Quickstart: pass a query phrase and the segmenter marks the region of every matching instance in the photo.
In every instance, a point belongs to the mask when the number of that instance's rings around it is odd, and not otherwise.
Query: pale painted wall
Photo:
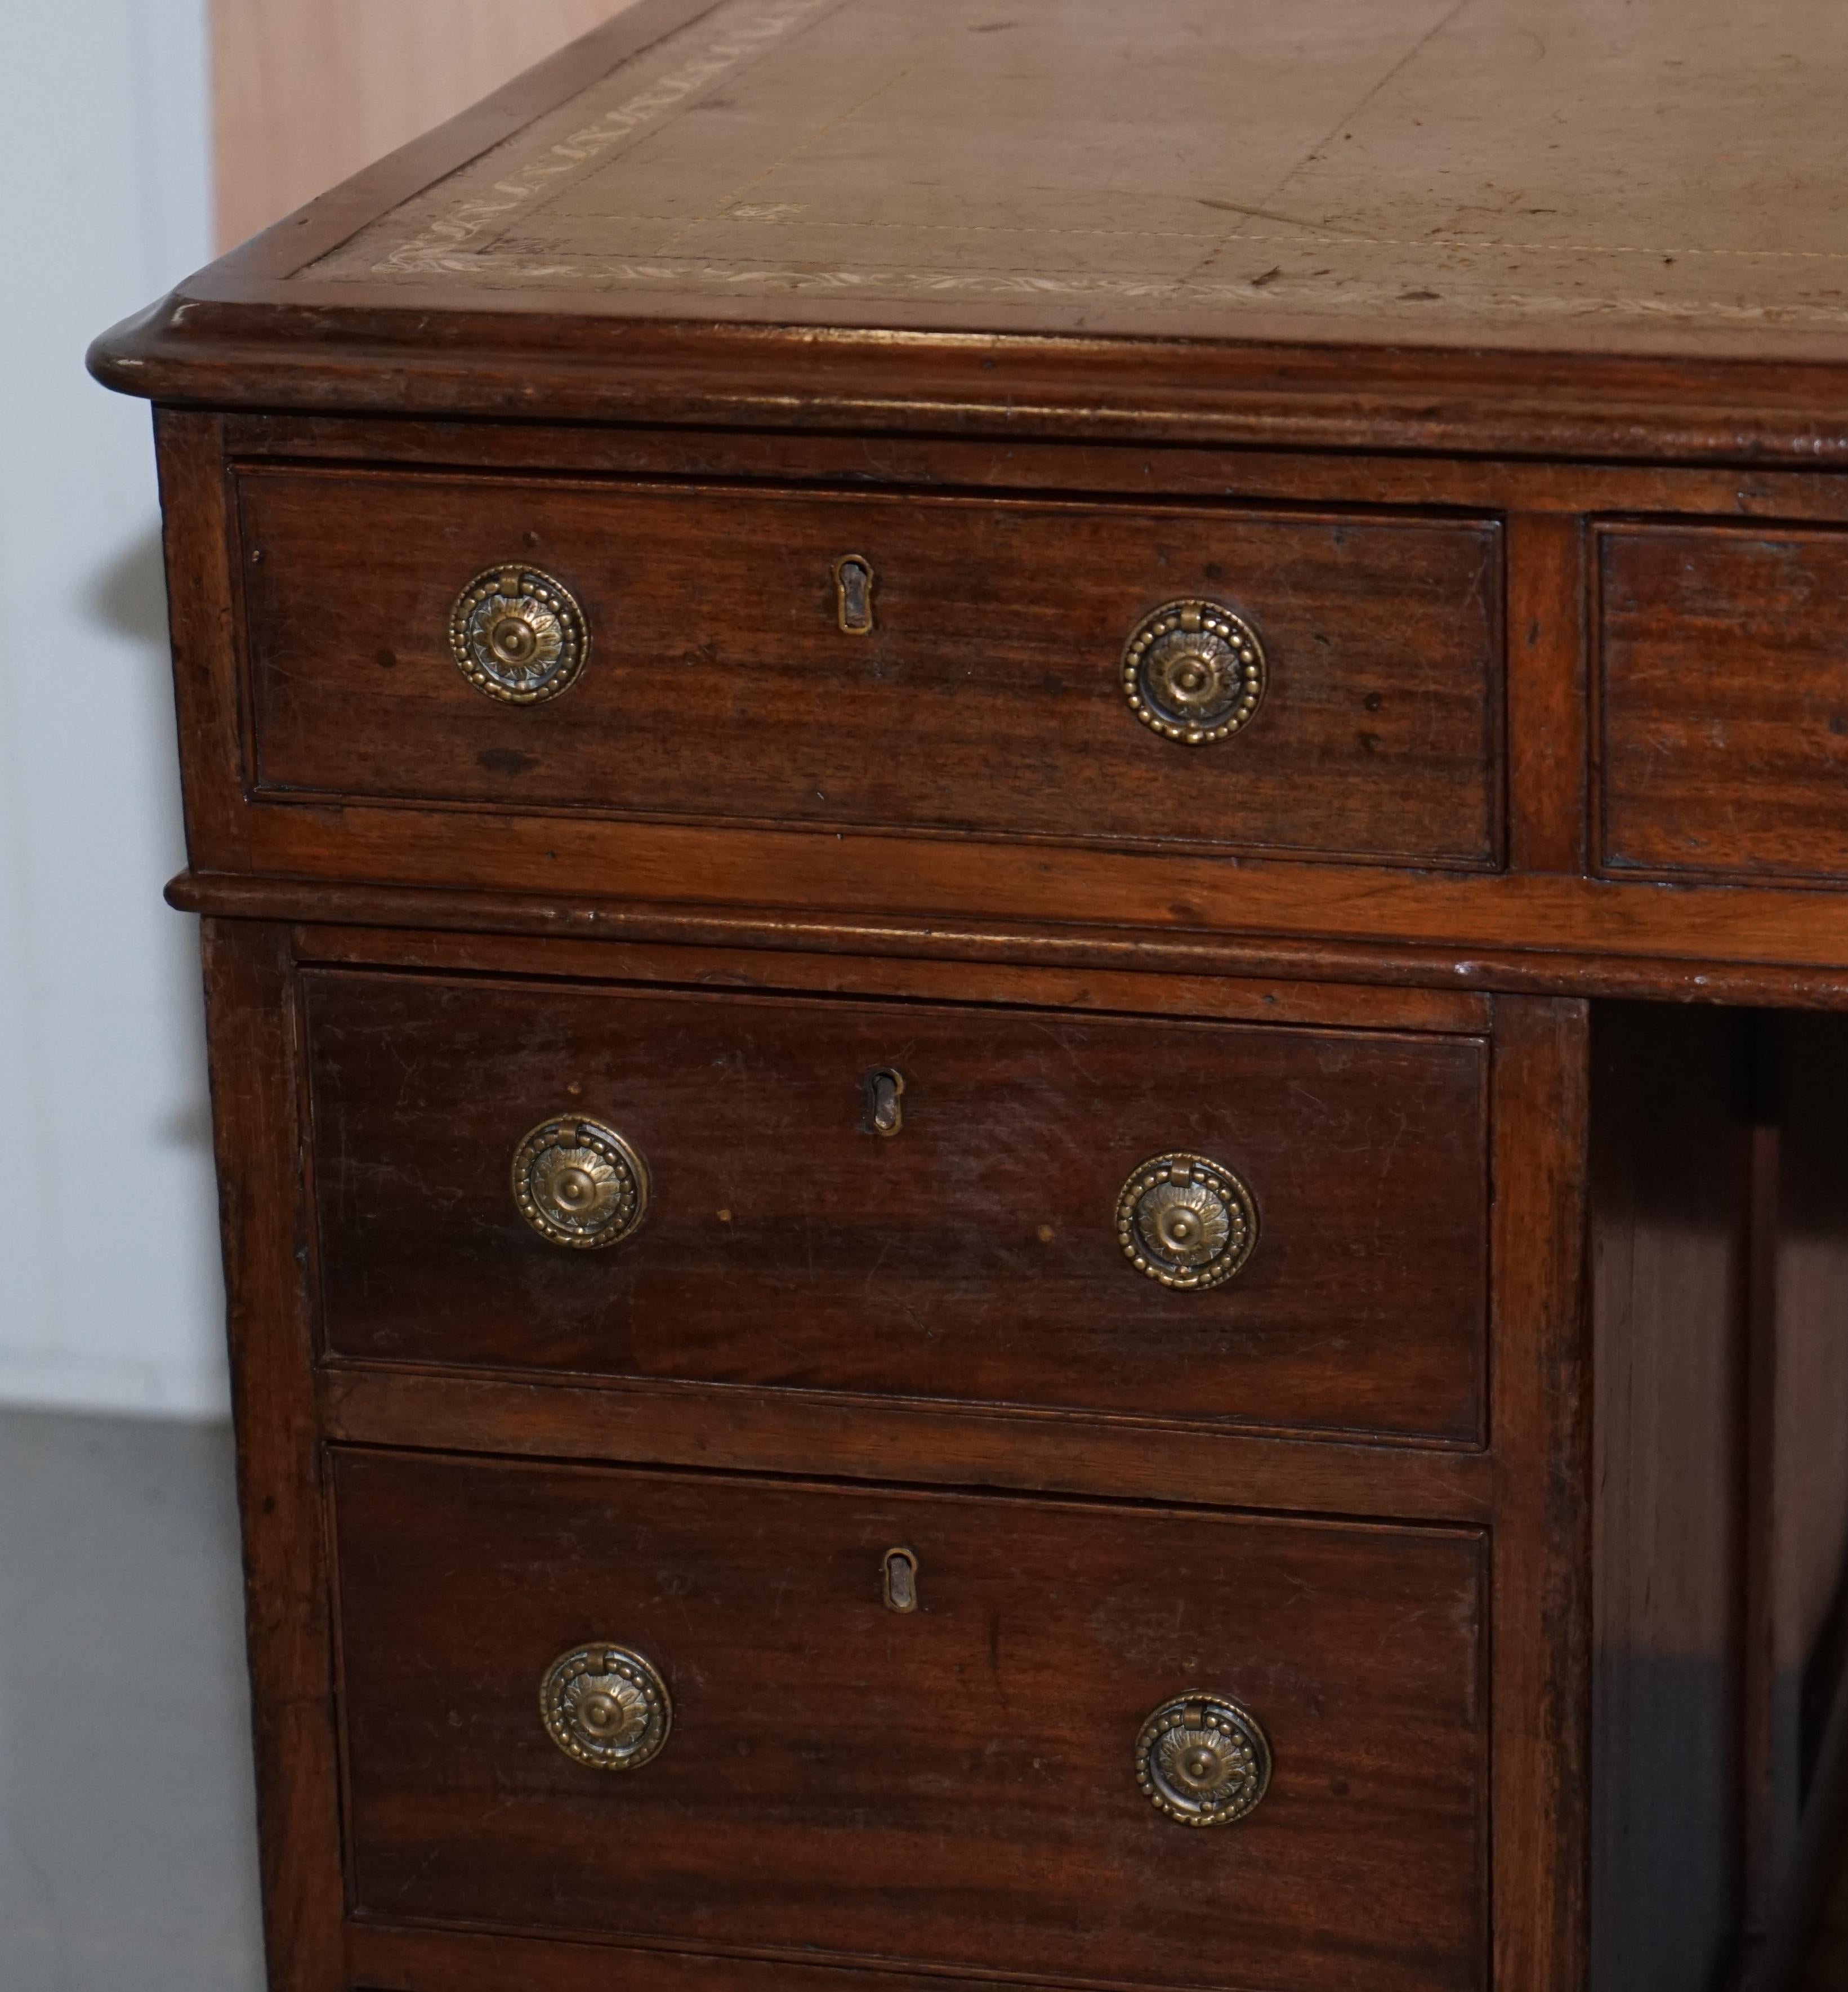
[[[0,1400],[167,1413],[210,1412],[223,1403],[220,1294],[202,1066],[194,924],[163,906],[160,886],[182,863],[148,409],[97,388],[82,367],[87,340],[206,258],[210,239],[206,0],[0,0],[11,82],[0,128],[0,182],[12,191],[0,350]]]
[[[88,339],[208,259],[212,243],[212,73],[216,69],[220,230],[234,239],[415,134],[606,15],[622,0],[0,0],[12,84],[0,131],[0,182],[14,191],[0,339],[0,1400],[186,1415],[224,1407],[221,1311],[193,923],[165,909],[159,888],[182,865],[148,410],[97,388],[81,367]]]
[[[219,241],[228,247],[489,94],[503,82],[619,11],[629,0],[214,0],[213,26]]]

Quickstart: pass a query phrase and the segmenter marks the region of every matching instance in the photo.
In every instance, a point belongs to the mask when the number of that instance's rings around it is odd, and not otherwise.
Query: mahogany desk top
[[[1700,793],[1741,775],[1769,814],[1823,819],[1848,766],[1848,735],[1829,730],[1819,653],[1838,612],[1661,664],[1631,658],[1625,619],[1643,568],[1702,547],[1712,591],[1741,590],[1773,621],[1821,586],[1848,503],[1848,320],[1832,228],[1844,135],[1822,79],[1848,66],[1848,18],[1831,5],[1587,6],[1411,0],[1342,6],[898,5],[898,0],[650,1],[233,254],[97,348],[110,384],[281,440],[291,416],[390,413],[403,449],[429,459],[403,418],[571,425],[544,446],[557,464],[643,474],[663,445],[722,425],[765,475],[806,449],[810,474],[1014,488],[1437,506],[1502,515],[1511,548],[1506,701],[1488,721],[1506,740],[1506,837],[1487,876],[1293,869],[1178,866],[1162,908],[1110,859],[1035,860],[1031,890],[1001,860],[972,879],[940,852],[911,896],[975,922],[1041,919],[1136,928],[1191,955],[1207,933],[1267,932],[1325,959],[1348,941],[1443,953],[1445,981],[1539,987],[1725,988],[1837,1001],[1848,957],[1848,830],[1768,822],[1730,840],[1704,818]],[[803,906],[892,911],[889,882],[859,883],[854,843],[774,864]],[[1755,691],[1714,759],[1689,749],[1742,680]],[[411,839],[367,865],[379,885],[429,882]],[[1758,703],[1799,694],[1818,719],[1800,742]],[[256,848],[203,854],[210,870],[284,869]],[[1669,513],[1702,520],[1693,538],[1657,538],[1635,522]],[[1776,554],[1754,554],[1739,526],[1777,520]],[[521,866],[503,861],[476,885],[517,887]],[[680,844],[647,856],[690,876]]]

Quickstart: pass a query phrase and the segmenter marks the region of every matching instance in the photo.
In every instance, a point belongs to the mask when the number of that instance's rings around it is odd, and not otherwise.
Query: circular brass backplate
[[[1164,737],[1188,745],[1204,745],[1226,739],[1249,725],[1263,699],[1267,681],[1267,664],[1262,644],[1253,628],[1231,609],[1209,599],[1188,599],[1167,603],[1144,618],[1127,640],[1121,664],[1121,687],[1138,719]]]
[[[633,1233],[646,1214],[651,1189],[647,1166],[639,1152],[615,1130],[598,1121],[575,1115],[550,1119],[530,1131],[518,1145],[512,1165],[512,1191],[520,1213],[534,1229],[554,1243],[581,1250],[612,1246]]]
[[[1116,1215],[1117,1236],[1125,1254],[1139,1272],[1173,1289],[1190,1291],[1211,1288],[1229,1280],[1243,1267],[1256,1243],[1260,1227],[1256,1206],[1250,1189],[1235,1172],[1206,1156],[1171,1151],[1147,1160],[1134,1172],[1120,1192]]]
[[[486,568],[457,597],[452,614],[448,635],[455,661],[470,684],[488,697],[516,704],[533,704],[557,698],[577,680],[588,657],[590,640],[587,621],[577,599],[561,581],[540,569],[520,564]]]
[[[540,1707],[547,1731],[560,1751],[581,1763],[601,1770],[636,1769],[658,1755],[667,1740],[673,1719],[671,1697],[660,1673],[646,1658],[629,1648],[599,1642],[572,1649],[554,1660],[541,1680]]]
[[[1178,1823],[1198,1827],[1229,1824],[1248,1816],[1263,1799],[1270,1778],[1273,1758],[1268,1738],[1256,1717],[1240,1704],[1224,1695],[1198,1692],[1175,1697],[1151,1712],[1141,1727],[1134,1751],[1140,1787],[1161,1812]]]

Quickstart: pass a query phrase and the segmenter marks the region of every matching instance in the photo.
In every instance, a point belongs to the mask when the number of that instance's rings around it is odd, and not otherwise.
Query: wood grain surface
[[[1714,534],[1751,546],[1776,546],[1792,538],[1775,521],[1803,512],[1839,520],[1848,500],[1835,479],[1369,459],[1343,470],[1314,457],[881,440],[876,447],[820,440],[455,425],[249,421],[234,431],[252,490],[314,493],[275,462],[374,452],[385,462],[488,468],[502,474],[388,488],[510,493],[502,521],[507,532],[534,530],[516,501],[557,490],[547,469],[561,462],[577,471],[648,479],[656,499],[677,495],[653,480],[735,481],[769,501],[814,481],[878,496],[904,517],[902,493],[972,489],[1011,497],[1048,486],[1062,498],[1135,492],[1141,500],[1078,519],[1167,519],[1150,496],[1185,500],[1174,515],[1264,526],[1282,535],[1250,543],[1321,551],[1304,569],[1281,550],[1267,554],[1260,626],[1280,611],[1306,640],[1285,646],[1279,683],[1334,629],[1352,637],[1311,672],[1328,687],[1396,657],[1408,666],[1400,687],[1342,732],[1338,700],[1291,740],[1261,729],[1225,743],[1230,786],[1188,769],[1218,749],[1176,751],[1123,720],[1113,688],[1086,708],[1100,723],[1093,734],[1075,728],[1076,691],[1057,701],[1048,679],[1076,686],[1071,652],[1038,674],[988,680],[997,637],[933,595],[922,603],[922,626],[955,640],[962,662],[933,653],[915,667],[940,694],[931,709],[943,734],[977,754],[1015,810],[1014,821],[1064,822],[1065,849],[1038,848],[1018,831],[975,842],[974,832],[929,829],[898,840],[821,818],[783,830],[644,817],[581,803],[568,839],[547,799],[535,735],[580,790],[614,793],[626,777],[626,701],[591,676],[552,709],[501,712],[469,690],[442,653],[447,596],[476,569],[474,546],[449,551],[446,518],[373,517],[375,530],[349,530],[345,513],[309,509],[334,561],[302,558],[300,536],[283,537],[279,578],[252,565],[237,539],[223,452],[231,425],[210,416],[164,414],[172,530],[185,534],[174,598],[191,852],[202,872],[288,876],[311,895],[341,881],[407,888],[419,919],[464,918],[459,885],[486,895],[466,918],[556,932],[617,930],[647,902],[732,929],[751,911],[817,946],[837,933],[1083,928],[1060,946],[1104,947],[1100,927],[1135,930],[1134,949],[1177,967],[1192,949],[1222,962],[1259,938],[1312,957],[1342,979],[1382,979],[1366,964],[1410,965],[1447,985],[1833,1002],[1848,991],[1848,906],[1804,881],[1760,875],[1754,890],[1695,873],[1666,894],[1614,868],[1589,877],[1582,867],[1593,826],[1588,797],[1621,779],[1604,759],[1587,681],[1595,563],[1580,558],[1572,508],[1755,511],[1766,529]],[[655,800],[697,773],[709,808],[756,784],[755,800],[823,811],[830,781],[843,772],[899,792],[920,816],[955,779],[941,753],[910,752],[909,732],[881,771],[876,715],[903,695],[901,678],[861,687],[864,718],[851,763],[825,728],[789,742],[821,800],[779,768],[756,737],[775,715],[720,704],[731,751],[714,757],[652,680],[690,653],[678,625],[657,621],[659,643],[646,653],[602,616],[605,640],[634,660],[623,692],[639,686],[655,707]],[[1509,512],[1508,599],[1520,617],[1505,725],[1505,800],[1492,814],[1492,836],[1514,865],[1502,876],[1430,868],[1438,846],[1464,848],[1459,717],[1466,688],[1430,673],[1445,655],[1468,662],[1445,618],[1484,615],[1458,588],[1475,524],[1423,514],[1464,508]],[[1275,821],[1253,827],[1284,837],[1293,814],[1319,818],[1311,844],[1368,829],[1401,854],[1422,844],[1423,868],[1324,861],[1310,868],[1256,855],[1233,867],[1196,856],[1186,831],[1202,822],[1237,846],[1238,772],[1276,749]],[[1739,804],[1812,751],[1815,718],[1775,685],[1757,687],[1729,721],[1764,751],[1714,757],[1712,779],[1736,773]],[[278,736],[275,775],[397,793],[371,796],[274,786],[256,788],[259,743],[247,735],[257,684],[244,669],[237,605],[247,592],[254,636],[287,664],[278,725],[299,701],[302,722]],[[783,589],[778,657],[839,654],[823,581],[811,561]],[[1117,654],[1114,577],[1133,556],[1110,544],[1084,569],[1075,597],[1100,657]],[[1135,828],[1171,848],[1156,891],[1133,845],[1100,850],[1100,831],[1124,834],[1126,771],[1143,783]],[[971,741],[951,684],[991,684],[992,698],[1035,716]],[[1349,478],[1417,510],[1417,520],[1294,514],[1328,504]],[[1025,625],[1001,602],[1016,653],[1044,657],[1076,611],[1061,598]],[[1724,684],[1725,649],[1697,649],[1689,663],[1689,699],[1713,698]],[[1696,826],[1704,804],[1699,789],[1653,793],[1659,821]],[[1396,709],[1438,728],[1427,752],[1417,732],[1401,733],[1396,773],[1378,721]],[[1380,571],[1395,532],[1425,552],[1422,580]],[[697,588],[652,571],[641,599],[680,587],[687,621],[710,627]],[[620,542],[585,544],[588,571],[615,575],[626,556]],[[1833,804],[1826,782],[1809,779],[1808,821],[1825,833]],[[609,749],[600,756],[578,744],[574,708],[596,715]],[[939,571],[953,602],[966,587],[995,602],[991,578]],[[1195,783],[1195,807],[1166,809],[1167,769]],[[726,547],[728,570],[767,571],[782,557]],[[414,572],[392,555],[401,533],[429,550]],[[1117,779],[1091,770],[1082,746],[1104,743]],[[813,709],[804,672],[785,667],[779,683]],[[1621,675],[1633,643],[1614,625],[1608,641]],[[1667,622],[1645,654],[1669,675]],[[690,697],[717,696],[694,666],[684,666]],[[417,648],[376,641],[414,622]],[[1221,514],[1196,501],[1216,489],[1235,502]],[[348,721],[356,712],[391,720],[383,732]],[[326,488],[370,489],[365,478],[329,476]],[[1003,517],[1065,517],[1024,503]],[[271,901],[313,918],[312,896]],[[1029,768],[1059,767],[1055,783],[1028,779]],[[676,548],[661,546],[653,569],[676,565]],[[1776,640],[1814,644],[1800,623]],[[1239,567],[1196,554],[1237,582]],[[1814,648],[1815,670],[1827,679],[1826,650]],[[1812,525],[1797,539],[1832,546]],[[335,605],[359,600],[367,612],[349,616]],[[982,799],[966,792],[958,804],[967,816]]]
[[[304,1272],[296,1017],[289,994],[287,934],[247,923],[210,923],[204,929],[204,962],[214,1138],[220,1205],[246,1599],[268,1992],[329,1992],[339,1982],[343,1857],[332,1669],[332,1605],[310,1346],[312,1331]]]
[[[1061,1981],[1343,1992],[1359,1978],[1383,1992],[1480,1985],[1485,1863],[1483,1540],[1471,1531],[1372,1528],[694,1477],[343,1453],[337,1458],[342,1667],[357,1911],[363,1921],[457,1923],[695,1943],[703,1949],[997,1970]],[[1171,1697],[1197,1690],[1233,1695],[1260,1717],[1276,1754],[1270,1793],[1247,1820],[1203,1831],[1164,1818],[1137,1787],[1134,1748],[1143,1717]],[[632,1773],[587,1769],[555,1748],[538,1720],[538,1681],[558,1653],[599,1638],[639,1649],[665,1674],[675,1708],[662,1754]],[[893,1544],[916,1555],[918,1610],[897,1615],[883,1604],[880,1567]]]
[[[1603,863],[1612,872],[1831,880],[1848,876],[1848,614],[1843,593],[1848,572],[1848,534],[1666,525],[1607,530],[1599,535]]]
[[[1493,524],[1347,513],[1321,518],[1216,510],[996,503],[904,492],[820,496],[253,470],[237,481],[259,790],[778,824],[967,831],[1089,843],[1352,854],[1486,868],[1499,849],[1500,544]],[[1269,682],[1254,717],[1233,738],[1198,747],[1164,739],[1137,719],[1121,686],[1124,644],[1150,612],[1185,597],[1216,600],[1244,617],[1265,649]],[[448,641],[452,602],[482,569],[525,559],[558,576],[583,605],[592,650],[581,678],[557,701],[523,708],[484,698],[457,670]],[[875,628],[863,637],[840,629],[832,574],[849,552],[871,564]]]
[[[1187,1422],[1335,1428],[1471,1443],[1480,1434],[1486,1300],[1486,1063],[1481,1040],[1182,1025],[908,1005],[874,1006],[319,974],[307,987],[326,1339],[344,1358],[693,1380],[1147,1414]],[[1118,1191],[1144,1161],[1172,1149],[1204,1153],[1239,1173],[1257,1202],[1261,1234],[1245,1270],[1220,1288],[1175,1293],[1135,1272],[1116,1236]],[[535,1124],[576,1112],[603,1120],[641,1151],[655,1180],[650,1213],[633,1237],[602,1251],[568,1250],[540,1238],[520,1217],[508,1184],[513,1151]],[[903,1127],[888,1139],[864,1127],[864,1075],[885,1067],[904,1075]]]
[[[1592,1321],[1585,1246],[1591,1192],[1587,1164],[1592,1108],[1587,1004],[1514,999],[1498,1002],[1492,1080],[1496,1108],[1493,1133],[1492,1441],[1498,1465],[1492,1603],[1494,1895],[1489,1983],[1497,1992],[1581,1992],[1592,1957],[1587,1886],[1594,1821],[1589,1796],[1594,1507]]]

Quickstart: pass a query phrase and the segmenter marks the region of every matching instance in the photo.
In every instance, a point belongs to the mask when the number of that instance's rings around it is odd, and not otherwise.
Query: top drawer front
[[[1608,528],[1601,542],[1604,864],[1612,871],[1834,880],[1848,879],[1848,533],[1665,526]]]
[[[394,474],[249,470],[239,478],[257,783],[259,790],[727,821],[997,834],[1089,843],[1280,851],[1485,868],[1497,861],[1499,536],[1492,524],[850,495],[759,495]],[[1204,746],[1177,743],[1138,722],[1122,684],[1124,645],[1150,612],[1189,597],[1220,602],[1257,632],[1267,670],[1262,703],[1241,732]],[[510,706],[475,690],[451,657],[448,626],[457,596],[483,570],[523,561],[557,577],[583,606],[592,643],[581,677],[555,700]],[[837,563],[853,554],[871,568],[870,632],[851,633],[861,601],[837,587]]]

